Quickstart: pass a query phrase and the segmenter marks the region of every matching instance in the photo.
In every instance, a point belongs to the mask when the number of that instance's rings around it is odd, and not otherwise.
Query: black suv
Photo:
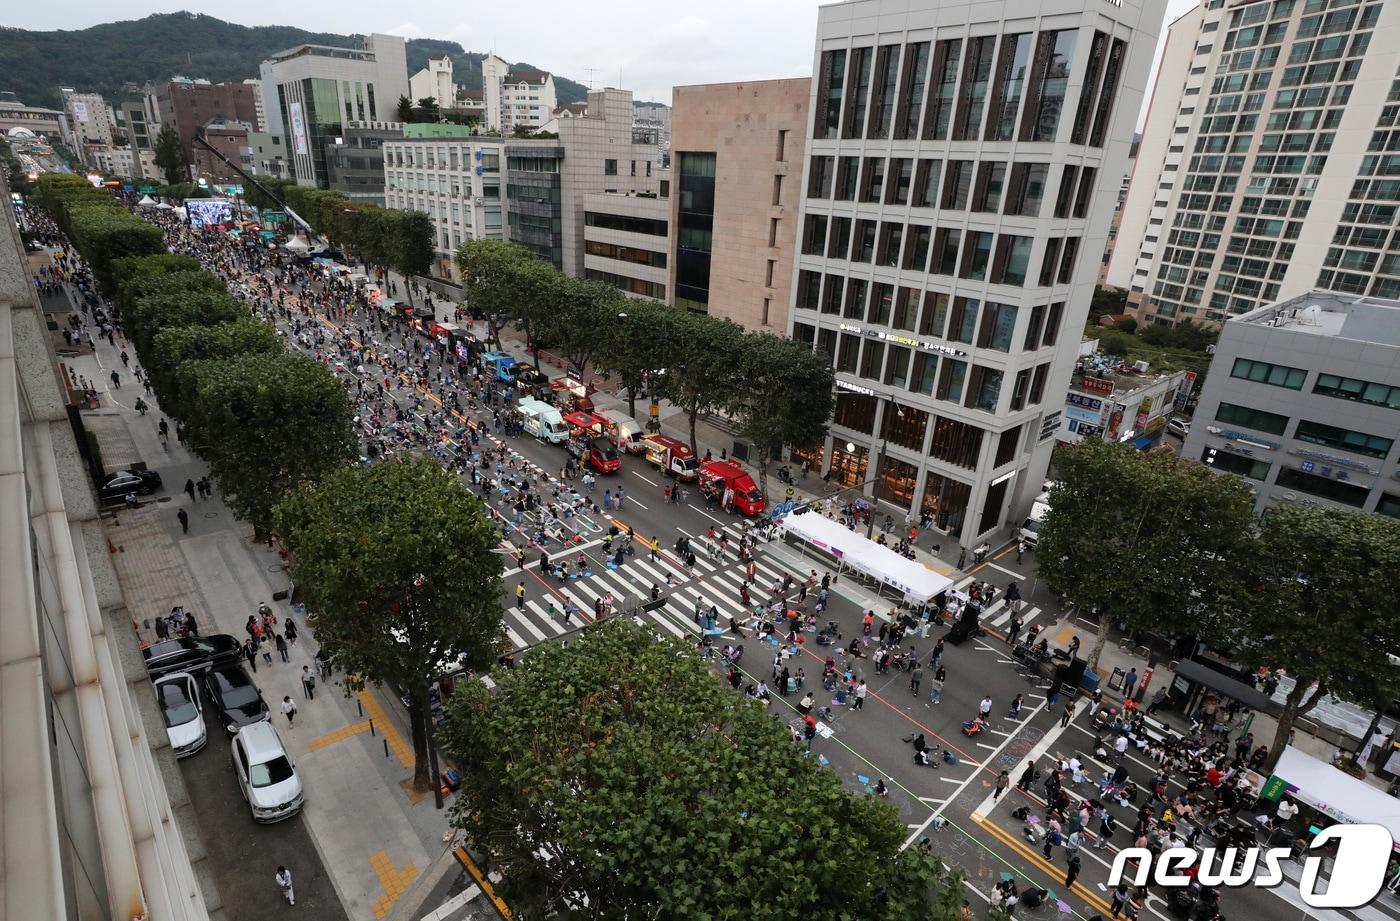
[[[269,719],[269,710],[262,698],[260,691],[240,665],[230,664],[212,670],[203,676],[204,692],[214,711],[211,717],[230,734],[236,733],[241,727]]]
[[[242,656],[241,645],[235,637],[223,633],[209,636],[192,636],[175,638],[154,643],[142,650],[148,672],[153,677],[179,671],[201,673],[230,664],[237,664]]]

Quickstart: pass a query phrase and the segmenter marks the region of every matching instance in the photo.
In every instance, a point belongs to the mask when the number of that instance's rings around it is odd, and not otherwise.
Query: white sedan
[[[177,758],[187,757],[200,751],[207,744],[207,735],[202,713],[202,708],[195,680],[189,672],[177,672],[160,678],[153,683],[167,728],[168,740]]]

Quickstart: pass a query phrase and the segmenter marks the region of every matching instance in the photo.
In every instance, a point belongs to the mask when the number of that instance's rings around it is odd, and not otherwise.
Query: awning
[[[1342,823],[1357,824],[1369,823],[1382,825],[1390,831],[1394,842],[1400,843],[1400,800],[1322,761],[1289,746],[1285,748],[1273,772],[1287,783],[1287,795]]]
[[[1134,447],[1140,450],[1144,450],[1153,444],[1154,440],[1152,436],[1147,435],[1137,437],[1133,442]]]
[[[1240,702],[1253,709],[1270,714],[1277,714],[1280,710],[1280,706],[1258,690],[1195,660],[1184,659],[1179,662],[1175,670],[1177,676],[1193,681]]]
[[[848,528],[815,512],[785,515],[781,523],[785,531],[836,557],[848,567],[871,576],[902,592],[912,601],[924,603],[950,587],[952,581],[916,561],[910,560]]]

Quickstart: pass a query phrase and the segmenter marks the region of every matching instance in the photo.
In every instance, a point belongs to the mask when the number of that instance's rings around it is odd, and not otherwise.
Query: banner
[[[304,156],[308,155],[308,148],[305,130],[305,126],[302,103],[293,101],[290,105],[290,111],[294,144],[294,150],[297,155]]]
[[[233,218],[231,204],[228,200],[220,199],[192,199],[185,200],[185,206],[192,227],[197,227],[232,223]]]

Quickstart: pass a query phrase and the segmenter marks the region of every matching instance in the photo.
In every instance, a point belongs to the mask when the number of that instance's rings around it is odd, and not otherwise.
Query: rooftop
[[[1368,342],[1400,347],[1400,300],[1394,300],[1321,291],[1316,291],[1246,313],[1227,321],[1227,326],[1238,323],[1287,329],[1294,332]]]
[[[274,54],[268,59],[274,62],[280,62],[303,56],[310,55],[367,61],[372,61],[376,59],[373,50],[341,48],[307,43]]]
[[[1097,352],[1081,350],[1081,355],[1073,372],[1070,389],[1084,392],[1103,393],[1111,385],[1112,392],[1120,396],[1154,385],[1165,379],[1182,377],[1184,371],[1139,370],[1125,360]],[[1085,340],[1084,349],[1088,348],[1091,341],[1097,349],[1097,341]]]
[[[529,69],[519,69],[508,72],[505,78],[505,82],[510,83],[526,83],[543,85],[549,77],[548,73],[541,71]]]

